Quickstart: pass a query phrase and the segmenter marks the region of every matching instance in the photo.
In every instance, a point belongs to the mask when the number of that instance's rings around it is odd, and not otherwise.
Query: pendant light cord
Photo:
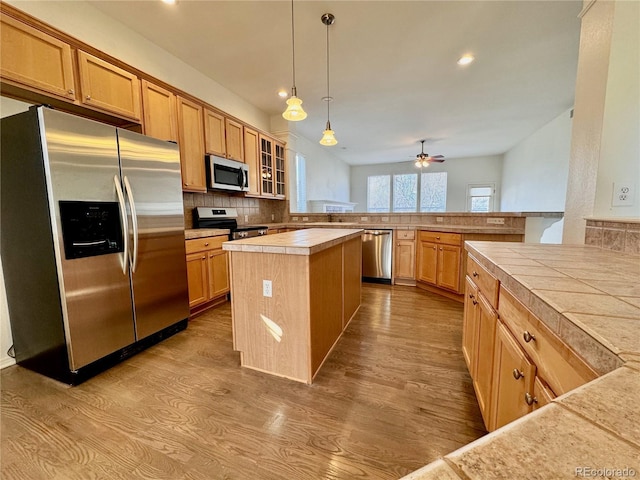
[[[327,69],[327,125],[330,130],[330,122],[329,117],[330,119],[329,113],[331,97],[330,96],[330,90],[329,59],[329,25],[331,24],[327,23],[326,28],[326,49],[327,53],[326,57]]]
[[[292,92],[293,96],[297,96],[296,86],[295,71],[295,38],[294,15],[294,0],[291,0],[291,20],[292,42],[292,68],[293,72],[292,73],[293,81]]]

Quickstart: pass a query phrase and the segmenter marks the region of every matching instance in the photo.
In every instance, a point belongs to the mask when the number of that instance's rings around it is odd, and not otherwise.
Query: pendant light
[[[307,117],[307,113],[302,109],[302,100],[297,97],[297,91],[295,83],[295,41],[294,18],[294,9],[293,0],[291,0],[291,20],[292,42],[292,60],[293,82],[291,97],[286,101],[287,107],[281,116],[289,121],[299,121],[303,120]]]
[[[326,57],[327,61],[327,96],[322,99],[327,102],[327,119],[326,128],[323,132],[323,136],[319,142],[321,144],[325,146],[332,146],[337,144],[338,142],[335,137],[334,132],[331,128],[329,116],[329,103],[333,100],[330,95],[329,84],[330,86],[329,77],[329,26],[335,22],[335,16],[330,13],[326,13],[321,16],[322,23],[327,26],[326,33],[326,37],[327,53]]]

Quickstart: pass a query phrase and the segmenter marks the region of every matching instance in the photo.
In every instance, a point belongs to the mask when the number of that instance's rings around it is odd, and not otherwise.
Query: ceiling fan
[[[422,144],[421,153],[416,156],[415,166],[420,168],[426,167],[431,163],[441,163],[445,161],[443,155],[438,155],[432,156],[424,152],[424,144],[425,140],[420,140],[421,144]]]

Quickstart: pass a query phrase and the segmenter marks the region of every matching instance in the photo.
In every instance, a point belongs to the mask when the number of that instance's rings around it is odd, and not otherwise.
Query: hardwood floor
[[[361,308],[311,386],[240,368],[238,354],[232,350],[230,309],[228,303],[194,319],[184,331],[76,387],[69,387],[14,365],[1,371],[1,476],[4,480],[75,479],[309,479],[398,478],[486,433],[461,351],[462,304],[415,288],[364,284]]]

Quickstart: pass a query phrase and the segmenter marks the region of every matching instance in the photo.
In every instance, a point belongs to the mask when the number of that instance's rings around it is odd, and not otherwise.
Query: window
[[[300,154],[296,153],[295,157],[296,173],[296,208],[296,212],[307,212],[307,200],[306,195],[307,191],[306,180],[306,164],[305,157]]]
[[[493,211],[493,201],[495,190],[495,184],[474,184],[468,185],[467,192],[467,210],[470,212],[489,212]]]
[[[367,212],[390,212],[390,193],[391,195],[390,175],[382,175],[380,176],[372,176],[368,177],[367,200]]]
[[[414,173],[393,175],[393,183],[390,175],[368,176],[367,195],[367,212],[417,212],[419,207],[419,212],[446,212],[447,180],[447,172],[434,172],[420,174]]]
[[[418,178],[417,174],[393,175],[393,212],[415,212],[417,207],[417,190]]]
[[[447,181],[447,172],[430,172],[421,174],[420,209],[421,212],[446,212]]]

